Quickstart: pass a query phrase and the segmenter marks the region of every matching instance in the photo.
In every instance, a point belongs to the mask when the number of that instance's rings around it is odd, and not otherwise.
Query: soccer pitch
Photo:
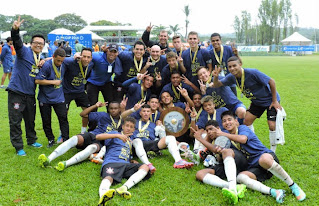
[[[287,117],[284,123],[286,145],[278,145],[276,153],[282,166],[299,186],[303,189],[307,196],[305,201],[298,204],[309,205],[319,205],[319,192],[317,188],[319,181],[318,163],[319,155],[319,102],[319,55],[291,57],[286,56],[258,57],[242,57],[244,68],[256,68],[276,80],[276,86],[281,98],[281,104],[285,109]],[[52,162],[50,167],[44,169],[39,167],[37,159],[40,153],[50,154],[56,147],[46,148],[48,142],[43,132],[40,114],[37,105],[36,128],[39,143],[43,144],[43,147],[38,149],[27,146],[24,131],[23,131],[24,148],[28,156],[18,157],[10,142],[9,133],[9,125],[7,107],[7,91],[0,89],[0,100],[2,107],[0,126],[0,158],[1,162],[0,171],[0,205],[97,205],[99,199],[98,190],[100,183],[100,166],[87,161],[69,168],[62,172],[59,172],[53,168],[58,162],[68,159],[77,153],[77,149],[72,149]],[[110,201],[109,205],[228,205],[221,195],[221,189],[204,184],[196,180],[195,175],[197,171],[205,167],[201,166],[195,166],[191,169],[173,169],[174,160],[165,149],[162,156],[150,160],[158,170],[149,180],[142,182],[130,189],[132,197],[129,201],[117,196]],[[277,204],[274,198],[248,189],[244,198],[239,201],[238,205],[273,205]],[[267,186],[287,190],[284,205],[298,205],[297,201],[286,184],[274,177],[264,182]],[[69,114],[70,136],[78,134],[81,127],[80,108],[76,108],[73,102]],[[268,128],[265,115],[255,121],[254,125],[257,136],[269,148]],[[56,139],[59,134],[58,119],[53,115],[52,126]],[[238,97],[248,108],[249,100]],[[24,130],[24,122],[21,126]]]

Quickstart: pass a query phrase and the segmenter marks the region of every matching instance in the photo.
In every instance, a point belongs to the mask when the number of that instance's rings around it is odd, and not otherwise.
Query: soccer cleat
[[[124,186],[117,188],[116,191],[117,194],[128,200],[129,199],[131,198],[131,194],[128,190],[127,192],[127,187],[125,186]]]
[[[63,139],[61,135],[60,135],[57,140],[58,145],[59,144],[63,143]]]
[[[306,195],[302,189],[295,183],[291,186],[290,185],[290,190],[291,188],[292,192],[296,197],[298,201],[302,201],[305,200],[306,196]]]
[[[18,151],[17,150],[17,155],[20,156],[26,156],[26,154],[24,150],[22,149]]]
[[[174,163],[173,167],[176,168],[182,169],[183,168],[188,168],[186,169],[193,167],[194,165],[194,163],[185,161],[186,160],[183,159],[179,160],[180,161]]]
[[[28,145],[36,148],[41,148],[42,146],[42,144],[35,142],[35,143]]]
[[[55,167],[55,169],[61,172],[62,171],[66,168],[66,163],[64,160],[63,162],[59,162]]]
[[[56,144],[54,140],[49,140],[47,147],[48,148],[50,148]]]
[[[151,159],[157,156],[157,154],[153,151],[149,151],[147,152],[147,156],[150,160]]]
[[[273,187],[270,191],[272,197],[276,198],[276,202],[281,203],[285,202],[284,201],[285,194],[285,190],[279,189],[273,189]]]
[[[90,160],[94,159],[97,155],[99,153],[94,153],[89,156],[89,160]]]
[[[94,158],[90,160],[92,162],[96,164],[102,164],[103,163],[103,159],[98,158]]]
[[[109,200],[111,200],[114,196],[116,192],[114,189],[108,189],[110,190],[106,191],[100,199],[98,205],[99,206],[105,206]]]
[[[152,163],[146,165],[150,168],[149,169],[151,174],[154,174],[156,170],[156,169],[153,165]]]
[[[245,195],[246,190],[247,192],[246,185],[242,184],[237,184],[236,186],[237,194],[238,198],[242,199]]]
[[[198,154],[196,154],[190,150],[189,149],[186,153],[186,158],[187,158],[192,162],[197,165],[199,165],[200,161],[200,158]]]
[[[231,190],[227,188],[223,188],[222,191],[222,195],[232,204],[237,204],[238,202],[238,197],[235,191]]]
[[[44,168],[45,167],[49,165],[50,163],[49,159],[47,158],[45,154],[41,154],[41,156],[40,154],[38,158],[39,164],[40,166]]]

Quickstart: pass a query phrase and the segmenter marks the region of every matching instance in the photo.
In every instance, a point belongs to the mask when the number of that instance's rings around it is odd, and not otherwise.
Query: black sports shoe
[[[47,144],[47,148],[49,148],[55,145],[57,143],[53,140],[50,140],[48,146]]]

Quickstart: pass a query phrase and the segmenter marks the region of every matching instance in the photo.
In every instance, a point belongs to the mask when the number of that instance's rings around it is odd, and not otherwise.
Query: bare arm
[[[269,82],[270,88],[272,95],[272,102],[269,108],[269,110],[272,106],[273,107],[276,109],[282,109],[282,108],[278,101],[277,100],[277,94],[275,82],[273,79],[270,79]]]

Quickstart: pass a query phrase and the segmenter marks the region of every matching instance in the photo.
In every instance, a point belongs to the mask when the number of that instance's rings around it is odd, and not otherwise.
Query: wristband
[[[193,117],[192,116],[191,121],[196,121],[196,119],[197,118]]]
[[[135,107],[131,108],[131,110],[132,112],[136,112],[137,111],[133,108]]]

